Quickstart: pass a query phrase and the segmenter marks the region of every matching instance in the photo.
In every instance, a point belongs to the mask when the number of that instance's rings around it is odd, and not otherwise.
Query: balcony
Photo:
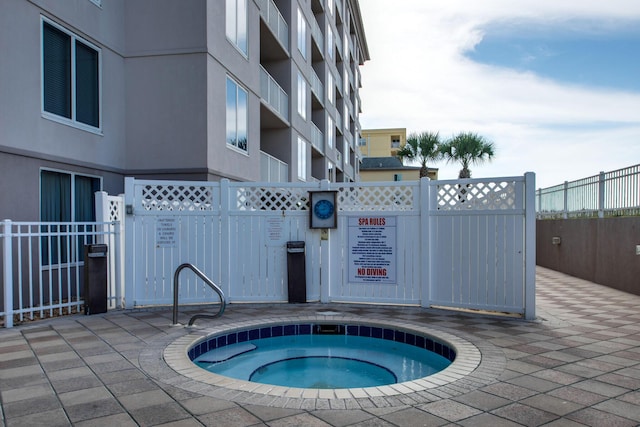
[[[261,181],[266,182],[288,182],[288,164],[287,164],[272,156],[262,151],[260,152],[261,170]]]
[[[284,18],[275,4],[272,0],[255,0],[260,10],[261,15],[269,28],[278,40],[286,50],[288,53],[289,49],[288,25]]]
[[[317,75],[314,70],[312,70],[311,81],[311,88],[312,92],[315,96],[321,105],[324,106],[324,86]]]
[[[287,93],[283,90],[272,76],[260,65],[260,77],[261,97],[266,103],[286,121],[289,121],[289,110],[288,106],[289,102]]]
[[[335,45],[336,46],[339,56],[342,58],[344,58],[343,53],[342,38],[337,32],[335,35],[334,33]]]
[[[313,19],[312,22],[311,29],[312,39],[316,44],[319,50],[319,52],[324,52],[324,36],[320,27],[316,19]]]
[[[312,123],[311,136],[311,142],[313,147],[321,153],[324,154],[324,136],[323,134],[314,123]]]

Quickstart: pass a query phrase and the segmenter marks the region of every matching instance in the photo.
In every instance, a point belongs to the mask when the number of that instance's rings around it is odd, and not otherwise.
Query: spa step
[[[256,349],[256,345],[249,343],[242,343],[235,345],[222,347],[216,350],[205,358],[198,360],[198,363],[217,363],[228,360],[234,357],[239,355]]]

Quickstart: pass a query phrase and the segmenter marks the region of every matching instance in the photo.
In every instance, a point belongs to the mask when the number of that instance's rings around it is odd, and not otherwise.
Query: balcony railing
[[[261,180],[264,182],[288,182],[288,164],[264,152],[260,152],[261,166]]]
[[[311,89],[322,105],[324,105],[324,86],[323,84],[317,75],[314,70],[312,70],[311,83]]]
[[[287,93],[282,89],[271,75],[261,66],[260,71],[261,97],[279,114],[286,120],[289,121],[288,97]]]
[[[312,39],[314,40],[320,51],[320,52],[324,52],[324,36],[320,27],[315,18],[312,21],[312,27],[311,31],[312,35]]]
[[[322,132],[318,129],[316,125],[312,123],[312,129],[311,133],[312,139],[311,137],[312,146],[317,149],[320,153],[324,154],[324,136]]]
[[[260,9],[261,14],[268,26],[279,41],[288,52],[289,50],[288,25],[273,0],[257,0],[257,3]]]
[[[342,38],[339,33],[335,33],[334,36],[335,44],[338,52],[341,58],[342,57],[344,59],[343,53]]]

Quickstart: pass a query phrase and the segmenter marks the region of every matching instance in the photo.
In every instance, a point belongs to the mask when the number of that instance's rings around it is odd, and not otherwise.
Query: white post
[[[535,296],[536,266],[536,223],[535,200],[535,175],[532,171],[525,174],[525,271],[525,319],[530,320],[535,320]]]
[[[320,302],[325,303],[330,302],[330,297],[331,295],[330,288],[332,281],[332,277],[329,276],[332,271],[331,265],[332,265],[330,246],[331,244],[331,230],[327,230],[328,236],[328,240],[320,240],[320,252],[322,261],[320,277],[321,275],[320,286]],[[320,181],[320,190],[325,191],[329,190],[330,183],[327,179]],[[339,215],[337,211],[335,215]]]
[[[225,178],[220,180],[220,222],[221,232],[220,236],[221,242],[220,246],[221,254],[220,266],[221,270],[220,278],[221,282],[219,285],[229,300],[231,294],[231,288],[234,284],[234,278],[230,273],[236,270],[231,268],[230,245],[230,215],[231,199],[230,180]],[[233,206],[237,206],[237,200],[233,200]]]
[[[420,223],[421,243],[420,247],[421,271],[421,306],[428,308],[431,304],[431,289],[433,274],[432,276],[431,248],[432,246],[430,228],[430,213],[429,211],[431,203],[430,199],[431,195],[431,183],[428,177],[424,177],[420,179],[419,193],[420,201]]]
[[[599,174],[598,199],[598,218],[604,218],[605,200],[605,173],[601,171]]]
[[[114,262],[114,273],[111,280],[115,281],[114,287],[115,289],[115,306],[120,309],[124,308],[124,302],[122,292],[123,288],[122,283],[122,266],[121,261],[123,248],[121,244],[121,222],[115,222],[110,227],[112,232],[114,233],[112,241],[114,242],[114,247],[109,250],[111,252],[110,261]]]
[[[134,265],[137,262],[135,258],[138,254],[135,249],[134,245],[135,223],[134,209],[135,197],[135,179],[132,177],[125,177],[125,213],[124,217],[125,225],[125,230],[130,230],[125,235],[125,250],[129,260],[125,264],[125,271],[124,296],[125,308],[130,309],[134,307],[135,302],[134,298],[135,294],[135,288]]]
[[[96,220],[96,223],[102,223],[109,222],[108,203],[108,194],[103,191],[96,191],[95,194]],[[96,239],[96,243],[105,243],[105,234],[99,234]]]
[[[13,296],[12,257],[12,231],[11,220],[4,220],[4,233],[3,231],[4,240],[3,251],[4,249],[3,266],[4,300],[5,328],[13,328]]]
[[[568,219],[568,183],[566,180],[564,183],[563,198],[564,196],[563,205],[563,219]]]

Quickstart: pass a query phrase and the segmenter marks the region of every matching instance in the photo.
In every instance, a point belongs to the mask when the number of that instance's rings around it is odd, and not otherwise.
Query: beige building
[[[369,129],[361,131],[360,148],[363,157],[381,157],[396,156],[397,151],[406,144],[406,128],[396,128],[392,129]]]
[[[362,157],[359,176],[362,182],[389,181],[420,180],[420,165],[404,165],[402,160],[397,157],[397,153],[406,143],[406,128],[391,128],[389,129],[363,129],[361,132],[362,138],[360,139],[359,146]],[[431,179],[437,179],[438,175],[438,168],[428,168],[428,177]]]

